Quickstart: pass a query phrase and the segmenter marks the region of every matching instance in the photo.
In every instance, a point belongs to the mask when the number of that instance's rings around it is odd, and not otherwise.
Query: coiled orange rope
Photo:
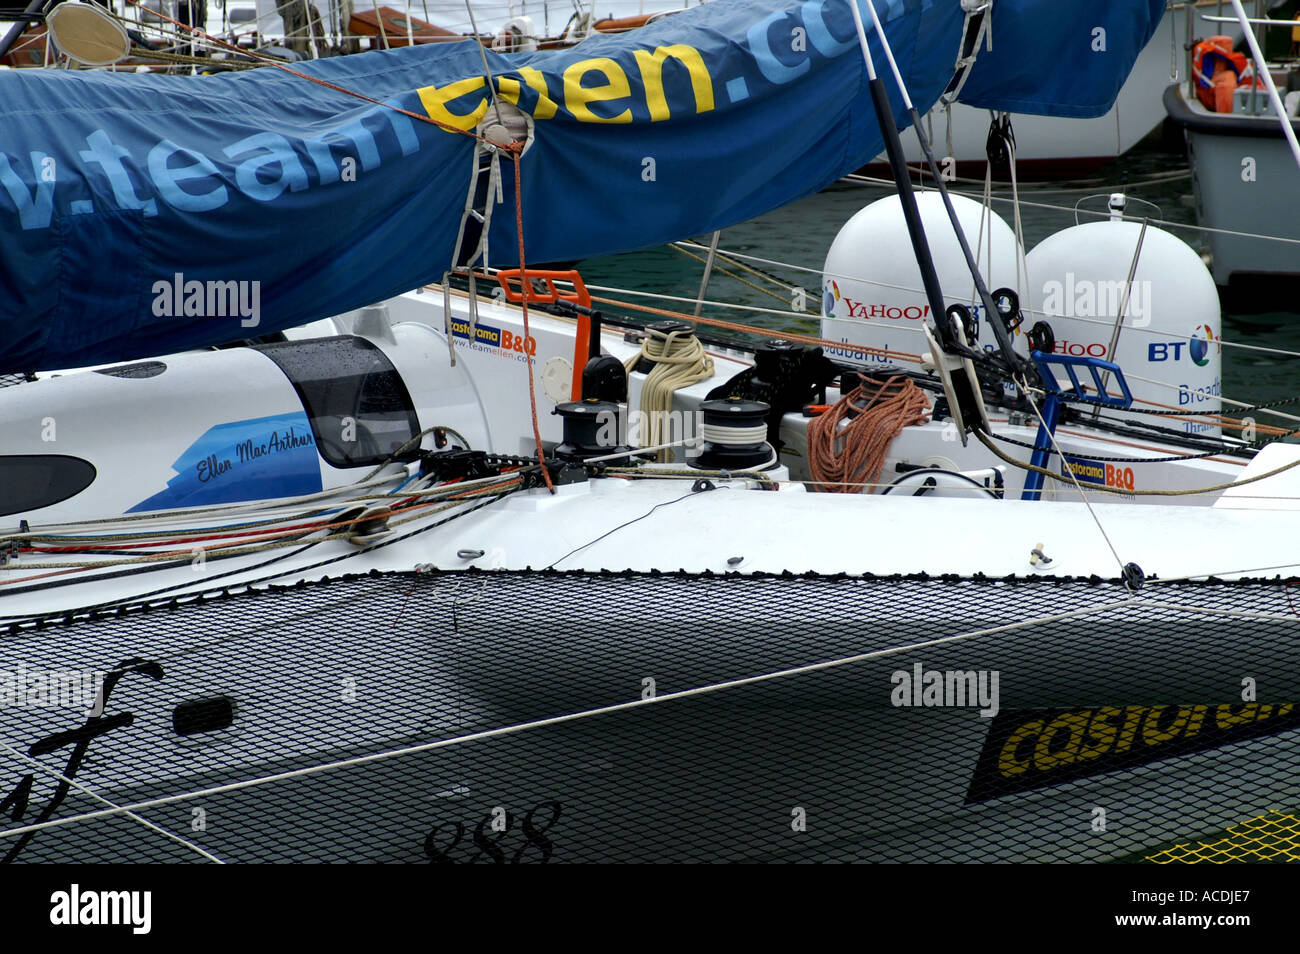
[[[882,380],[862,375],[862,383],[823,414],[811,421],[808,427],[808,448],[811,476],[825,492],[848,493],[857,492],[863,484],[871,485],[877,482],[892,442],[908,426],[924,424],[928,420],[929,402],[924,393],[906,376],[898,375]]]

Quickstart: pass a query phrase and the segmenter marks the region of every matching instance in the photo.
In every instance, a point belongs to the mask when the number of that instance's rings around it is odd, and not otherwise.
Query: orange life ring
[[[1193,50],[1193,62],[1198,98],[1207,109],[1217,112],[1232,112],[1234,92],[1247,68],[1247,61],[1244,55],[1235,51],[1231,37],[1220,35],[1211,37],[1196,44]]]

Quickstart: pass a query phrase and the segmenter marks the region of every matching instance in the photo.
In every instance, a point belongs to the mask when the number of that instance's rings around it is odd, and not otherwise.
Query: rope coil
[[[642,415],[635,440],[638,446],[646,447],[664,444],[675,391],[714,376],[714,363],[692,331],[674,331],[667,334],[647,327],[647,335],[642,341],[640,351],[624,363],[629,376],[643,358],[655,363],[642,385],[641,398]],[[668,448],[656,452],[658,462],[669,462]]]
[[[809,467],[814,481],[826,492],[847,493],[858,492],[862,484],[876,484],[890,447],[905,427],[924,424],[929,418],[930,403],[923,391],[909,378],[898,374],[883,380],[862,375],[862,383],[823,414],[808,424]]]
[[[767,440],[768,430],[766,424],[749,427],[731,427],[705,423],[701,427],[700,435],[704,441],[717,444],[737,445],[762,443]]]

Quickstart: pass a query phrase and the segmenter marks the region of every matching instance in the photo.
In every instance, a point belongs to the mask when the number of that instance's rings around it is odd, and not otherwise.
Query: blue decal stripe
[[[322,489],[319,459],[310,425],[305,413],[298,411],[285,414],[225,423],[212,427],[191,444],[172,466],[177,475],[169,480],[166,487],[132,507],[128,513],[212,504],[277,498],[317,492]]]

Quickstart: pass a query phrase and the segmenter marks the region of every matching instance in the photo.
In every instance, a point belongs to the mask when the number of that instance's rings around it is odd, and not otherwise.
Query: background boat
[[[1186,56],[1183,49],[1193,34],[1204,35],[1204,24],[1195,19],[1200,14],[1221,12],[1225,5],[1221,0],[1197,0],[1193,3],[1170,1],[1160,26],[1139,56],[1114,105],[1104,116],[1086,119],[1068,119],[1011,113],[1018,162],[1017,175],[1023,179],[1049,179],[1079,177],[1095,173],[1127,152],[1163,125],[1166,115],[1160,96],[1169,83],[1185,80]],[[949,110],[937,106],[926,115],[927,133],[938,155],[954,158],[956,175],[983,179],[986,165],[991,113],[958,103]],[[920,166],[925,161],[914,134],[907,130],[903,135],[909,163]],[[887,169],[883,158],[864,171],[877,176]],[[1238,40],[1242,34],[1228,23],[1222,30]],[[1294,6],[1294,0],[1266,5],[1281,10]],[[998,179],[1007,179],[1005,164],[995,172]]]
[[[1300,152],[1292,144],[1257,69],[1253,69],[1232,93],[1230,113],[1209,109],[1188,82],[1168,86],[1162,99],[1171,121],[1184,136],[1193,177],[1198,224],[1216,230],[1207,233],[1207,254],[1217,284],[1238,307],[1260,309],[1294,304],[1296,281],[1300,276]],[[1300,21],[1268,20],[1256,26],[1272,80],[1293,135],[1300,127]],[[1248,48],[1244,60],[1251,61]]]

